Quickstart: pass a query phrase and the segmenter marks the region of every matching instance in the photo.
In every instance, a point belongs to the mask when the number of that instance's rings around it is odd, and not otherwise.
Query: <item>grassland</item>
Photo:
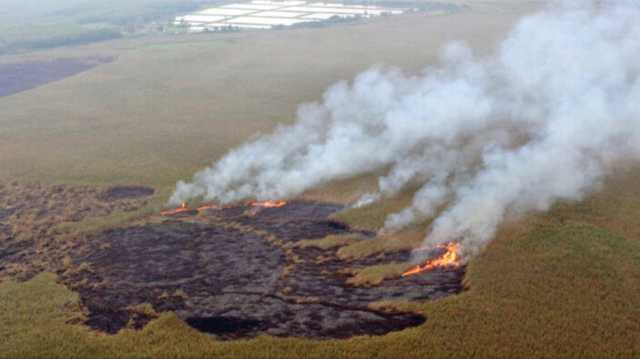
[[[141,184],[154,186],[157,190],[155,205],[161,207],[176,181],[187,177],[255,134],[268,131],[278,124],[292,122],[299,103],[318,100],[326,88],[336,81],[353,78],[357,73],[375,64],[395,65],[411,72],[419,71],[427,64],[436,62],[440,46],[451,40],[463,38],[480,53],[489,51],[496,41],[527,8],[494,13],[486,10],[434,17],[421,14],[377,19],[371,22],[348,24],[324,28],[266,32],[167,37],[130,38],[98,44],[33,52],[21,55],[0,56],[0,62],[10,63],[57,58],[99,56],[117,58],[114,62],[42,87],[0,99],[3,115],[0,119],[0,179],[88,185]],[[354,180],[342,181],[306,194],[307,198],[346,202],[354,200],[376,182],[365,176]],[[378,226],[385,216],[360,216],[359,227]],[[121,223],[120,215],[115,218],[98,219],[81,228]],[[400,208],[409,198],[386,202],[390,208]]]
[[[56,283],[53,275],[43,274],[24,284],[9,282],[0,284],[0,319],[4,325],[0,329],[0,357],[114,357],[179,357],[190,358],[213,357],[247,358],[252,357],[377,358],[478,357],[633,357],[640,355],[640,312],[636,304],[640,301],[640,241],[636,240],[640,227],[640,194],[634,190],[638,172],[624,175],[606,190],[579,204],[561,204],[548,214],[531,216],[503,227],[498,236],[481,255],[470,262],[466,278],[467,290],[459,295],[432,302],[403,306],[424,313],[428,320],[423,326],[379,337],[358,337],[347,340],[316,341],[265,337],[236,342],[218,342],[188,327],[171,314],[164,314],[140,331],[125,330],[114,336],[99,335],[69,321],[81,317],[76,295]]]
[[[488,51],[520,13],[510,11],[502,13],[462,13],[451,16],[431,17],[420,14],[324,28],[270,32],[128,39],[70,49],[48,51],[21,56],[10,56],[11,61],[42,58],[95,54],[118,57],[116,61],[93,70],[31,91],[0,99],[3,115],[0,121],[3,130],[0,134],[0,177],[70,183],[98,184],[120,182],[134,182],[167,187],[204,166],[256,133],[268,131],[279,123],[292,122],[298,103],[318,100],[326,87],[338,80],[349,79],[359,72],[375,64],[393,64],[413,73],[437,59],[440,45],[449,40],[463,38],[480,51]]]
[[[130,39],[0,58],[4,62],[67,56],[107,55],[119,57],[117,61],[82,74],[23,93],[0,99],[0,179],[100,185],[120,183],[152,184],[159,192],[145,212],[160,207],[177,179],[184,178],[259,131],[268,131],[279,123],[291,122],[297,103],[319,99],[325,87],[337,80],[346,79],[375,63],[394,64],[412,73],[435,61],[439,44],[461,37],[480,52],[488,51],[525,8],[511,4],[493,13],[500,4],[487,1],[480,10],[441,17],[426,17],[419,14],[327,28],[278,32]],[[125,330],[114,336],[100,335],[77,323],[82,317],[77,295],[60,285],[52,274],[44,273],[25,283],[0,282],[0,358],[96,358],[309,357],[318,358],[351,357],[635,357],[640,356],[640,220],[640,193],[637,186],[640,170],[622,170],[599,192],[580,203],[560,203],[550,213],[535,215],[504,225],[494,242],[468,264],[465,293],[430,303],[384,303],[424,313],[428,321],[419,327],[383,336],[324,341],[264,337],[236,342],[219,342],[192,329],[167,312],[140,331]],[[333,238],[317,245],[341,245],[340,256],[356,257],[391,249],[410,248],[420,243],[425,231],[423,225],[395,235],[383,236],[366,244]],[[407,203],[408,195],[373,206],[340,214],[338,218],[362,228],[377,230],[387,213]],[[308,198],[349,201],[372,186],[373,180],[365,177],[352,181],[342,181],[307,194]],[[119,214],[106,218],[95,218],[75,225],[61,224],[63,230],[91,230],[128,221],[136,214]],[[360,276],[366,283],[397,272],[399,267],[369,269]]]

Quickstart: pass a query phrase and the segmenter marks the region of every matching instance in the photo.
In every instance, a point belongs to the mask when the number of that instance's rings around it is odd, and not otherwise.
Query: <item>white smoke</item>
[[[396,69],[374,68],[358,76],[351,84],[340,82],[327,90],[321,103],[300,106],[297,122],[235,149],[212,166],[196,174],[190,183],[179,182],[170,202],[175,204],[197,196],[225,203],[249,198],[276,199],[295,196],[317,185],[374,171],[387,170],[386,175],[380,178],[378,192],[365,195],[357,205],[364,205],[394,195],[409,186],[420,186],[410,207],[388,217],[385,228],[390,231],[436,216],[424,247],[454,240],[460,242],[465,255],[473,254],[493,237],[499,224],[507,217],[546,210],[557,200],[578,200],[599,184],[612,164],[623,159],[640,160],[640,6],[637,1],[567,1],[553,5],[520,21],[493,56],[477,59],[468,47],[457,43],[443,49],[441,66],[427,69],[418,76],[409,76]]]

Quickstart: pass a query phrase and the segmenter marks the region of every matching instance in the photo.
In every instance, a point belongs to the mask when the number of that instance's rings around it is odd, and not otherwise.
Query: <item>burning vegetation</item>
[[[453,242],[442,244],[436,248],[444,250],[444,253],[434,258],[426,260],[426,261],[409,269],[402,274],[402,277],[405,277],[418,274],[426,271],[430,271],[439,268],[454,268],[460,266],[459,244]]]
[[[287,201],[281,200],[269,200],[267,201],[253,201],[248,203],[248,205],[252,207],[271,208],[279,208],[284,206],[287,205]]]
[[[159,213],[163,216],[173,216],[182,213],[193,211],[193,210],[189,208],[186,202],[182,203],[178,208],[162,211]]]
[[[196,210],[199,212],[202,212],[210,210],[216,210],[220,209],[220,207],[214,204],[203,204],[199,206],[198,206]]]

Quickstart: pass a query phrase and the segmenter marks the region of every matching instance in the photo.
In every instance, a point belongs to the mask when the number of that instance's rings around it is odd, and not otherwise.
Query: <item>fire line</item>
[[[433,259],[428,260],[423,263],[413,267],[402,273],[402,277],[405,277],[423,272],[432,270],[436,268],[447,267],[456,267],[460,265],[459,260],[459,244],[452,242],[440,245],[437,247],[446,249],[446,252],[439,256]]]
[[[160,214],[164,216],[169,216],[184,212],[185,212],[190,210],[187,204],[188,203],[182,203],[181,206],[171,210],[162,211]]]
[[[282,200],[272,201],[253,201],[248,203],[249,206],[253,207],[274,208],[279,208],[284,206],[287,205],[287,201]]]

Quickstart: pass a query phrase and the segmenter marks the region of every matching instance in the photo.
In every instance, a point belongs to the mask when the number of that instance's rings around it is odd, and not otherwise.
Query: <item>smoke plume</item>
[[[365,194],[356,205],[365,205],[396,194],[409,186],[419,187],[409,207],[386,218],[385,230],[398,230],[409,224],[436,217],[424,242],[425,248],[448,241],[459,241],[465,255],[473,254],[495,235],[496,229],[503,220],[532,211],[545,211],[557,200],[578,200],[598,185],[616,161],[640,158],[640,5],[634,1],[563,1],[521,20],[491,56],[478,58],[461,42],[443,48],[440,66],[427,68],[417,76],[409,76],[396,69],[377,67],[360,74],[352,83],[339,82],[327,90],[321,102],[300,106],[295,123],[233,150],[212,166],[196,174],[191,182],[179,182],[170,202],[174,204],[196,197],[227,203],[248,198],[275,199],[295,196],[310,188],[332,181],[375,171],[387,171],[379,180],[378,192]]]

